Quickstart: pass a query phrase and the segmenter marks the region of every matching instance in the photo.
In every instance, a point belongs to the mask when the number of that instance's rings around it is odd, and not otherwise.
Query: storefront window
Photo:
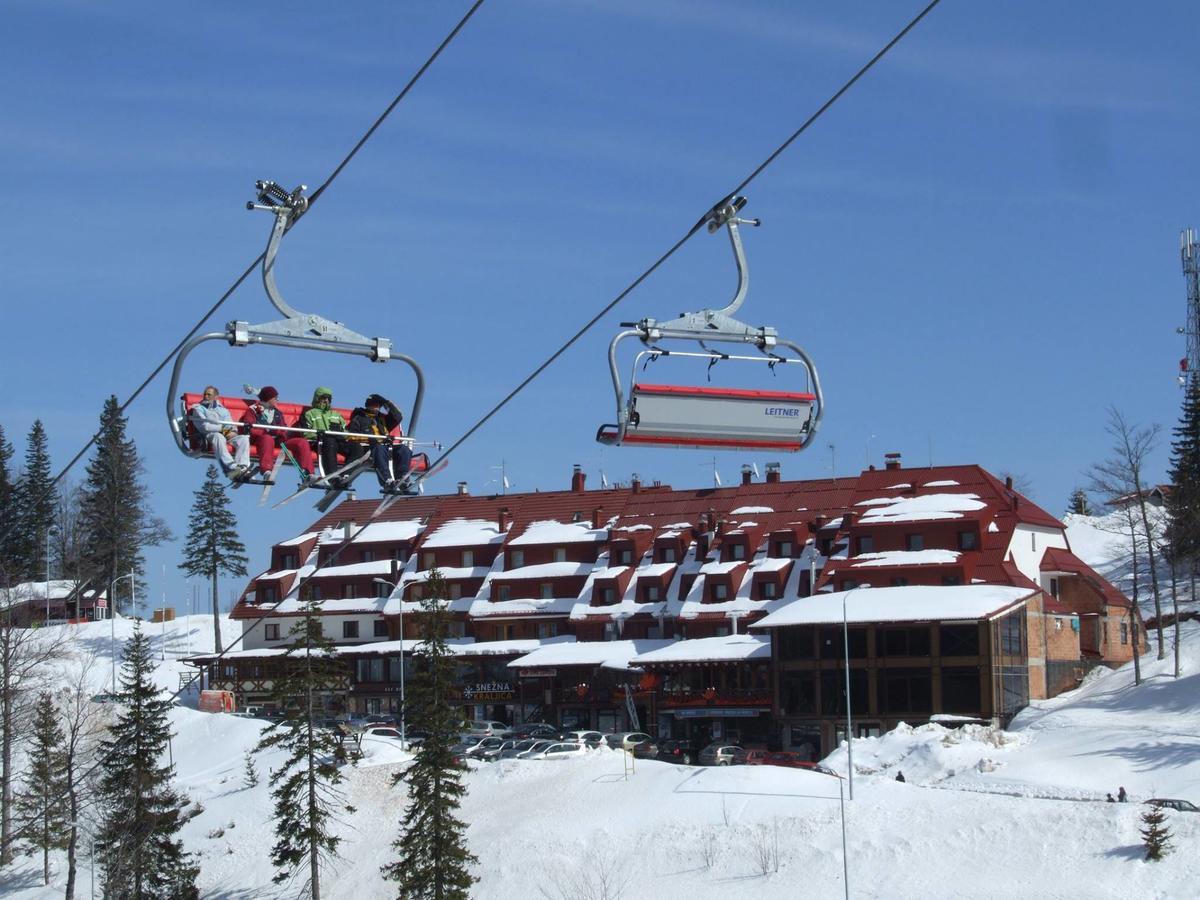
[[[929,669],[890,669],[879,671],[879,698],[885,712],[889,714],[921,712],[927,713],[932,711],[932,685]]]
[[[980,676],[977,668],[963,667],[944,667],[942,671],[942,712],[961,714],[979,714],[981,705]]]
[[[944,657],[949,656],[979,656],[979,630],[977,625],[969,624],[967,625],[942,625],[939,630],[940,646],[940,655]]]
[[[846,711],[845,696],[845,671],[825,670],[820,673],[821,703],[821,714],[826,715],[844,715]],[[852,707],[864,713],[867,709],[868,699],[868,681],[866,669],[851,669],[850,674],[850,688]]]

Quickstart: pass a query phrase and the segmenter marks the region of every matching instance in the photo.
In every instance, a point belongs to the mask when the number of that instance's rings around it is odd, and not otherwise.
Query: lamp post
[[[131,606],[136,602],[136,572],[131,570],[128,574],[120,576],[111,582],[112,588],[109,599],[110,627],[110,652],[112,659],[112,692],[116,693],[117,680],[116,673],[117,669],[115,647],[115,619],[116,611],[115,586],[124,579],[131,579]]]
[[[46,588],[45,595],[46,606],[45,613],[45,623],[48,625],[50,621],[50,546],[51,528],[47,528],[45,535],[45,553],[46,557],[45,564]]]
[[[403,645],[404,641],[403,612],[403,595],[399,599],[399,619],[401,638],[400,671],[400,720],[401,744],[404,749],[408,750],[406,735],[406,708],[405,685],[405,658]],[[375,578],[374,583],[390,587],[394,593],[397,589],[397,583],[381,578]]]
[[[853,765],[852,748],[853,740],[851,695],[850,686],[850,661],[849,654],[847,610],[846,605],[848,596],[858,589],[853,587],[850,591],[844,592],[842,597],[843,615],[845,686],[847,725],[848,777],[848,789],[849,799],[853,801]]]

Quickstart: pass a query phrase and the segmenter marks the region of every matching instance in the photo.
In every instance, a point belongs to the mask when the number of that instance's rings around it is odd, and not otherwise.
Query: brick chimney
[[[592,510],[592,529],[598,529],[602,527],[603,507],[597,506]]]
[[[823,515],[817,515],[814,519],[812,523],[811,529],[814,533],[822,529],[827,521],[827,517]]]
[[[752,465],[747,464],[743,464],[741,468],[741,485],[749,485],[752,483],[753,471]]]
[[[1013,479],[1011,475],[1005,477],[1005,486],[1007,490],[1012,491],[1013,489]]]
[[[469,494],[468,487],[468,483],[465,481],[461,481],[457,483],[457,494],[460,495],[464,495],[464,496]]]
[[[511,523],[511,516],[509,507],[505,506],[499,509],[497,522],[499,531],[503,533],[507,531]]]
[[[585,488],[586,475],[579,464],[574,464],[571,482],[571,491],[576,492],[583,492]]]
[[[715,524],[714,531],[715,535],[718,536],[722,535],[728,522],[724,519],[718,519]]]
[[[890,470],[897,470],[902,468],[901,458],[901,454],[897,452],[890,453],[885,453],[884,456],[886,461],[885,465],[885,469]]]
[[[642,483],[639,474],[635,473],[632,475],[631,486],[631,493],[640,493]]]
[[[781,479],[781,464],[777,462],[770,462],[766,464],[766,483],[779,483]]]

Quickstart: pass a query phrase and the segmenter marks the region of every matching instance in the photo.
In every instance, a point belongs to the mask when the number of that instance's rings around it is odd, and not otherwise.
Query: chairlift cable
[[[485,0],[476,0],[471,7],[359,140],[348,154],[308,199],[309,210],[319,196],[338,176],[367,141],[393,111],[462,29]],[[248,266],[243,272],[205,313],[118,408],[119,412],[124,413],[163,370],[178,354],[183,347],[221,307],[263,261],[265,254],[265,249]],[[52,490],[95,444],[100,434],[98,430],[66,465],[54,477],[49,486]],[[6,537],[17,524],[13,523],[0,536]]]
[[[447,458],[552,364],[623,300],[646,280],[712,219],[713,213],[738,194],[768,167],[798,138],[843,96],[942,1],[932,0],[872,57],[862,66],[799,127],[731,191],[632,282],[603,307],[563,344],[502,399],[489,410],[430,464],[431,468]]]

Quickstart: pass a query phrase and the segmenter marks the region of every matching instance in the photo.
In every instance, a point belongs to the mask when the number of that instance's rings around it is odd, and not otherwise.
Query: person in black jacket
[[[398,406],[380,394],[370,394],[362,406],[353,410],[349,427],[351,433],[368,435],[369,452],[381,487],[388,491],[399,488],[411,465],[412,451],[407,443],[392,444],[388,437],[392,430],[397,428],[404,418]],[[394,462],[394,473],[388,466]]]

